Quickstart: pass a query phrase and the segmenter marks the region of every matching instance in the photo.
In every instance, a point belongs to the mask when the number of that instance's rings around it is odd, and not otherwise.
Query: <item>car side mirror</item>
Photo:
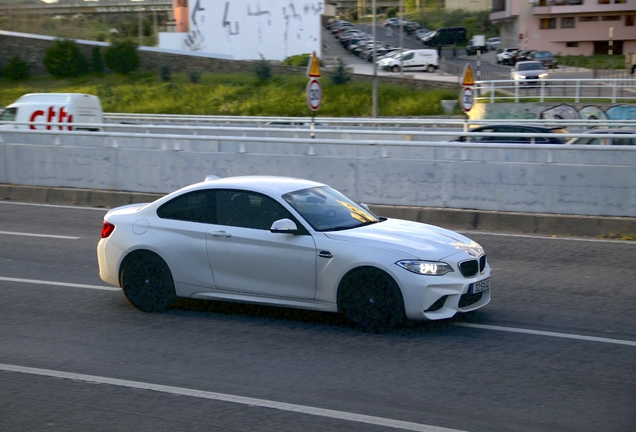
[[[298,234],[298,229],[296,225],[292,220],[286,218],[274,221],[270,228],[270,232],[274,233],[293,234]]]

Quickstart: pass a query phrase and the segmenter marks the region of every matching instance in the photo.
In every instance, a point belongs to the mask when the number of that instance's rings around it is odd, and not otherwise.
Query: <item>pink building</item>
[[[571,55],[612,54],[627,54],[636,52],[636,0],[494,0],[490,20],[499,27],[502,40],[501,48],[510,47],[517,47],[521,49],[548,50],[555,54]]]

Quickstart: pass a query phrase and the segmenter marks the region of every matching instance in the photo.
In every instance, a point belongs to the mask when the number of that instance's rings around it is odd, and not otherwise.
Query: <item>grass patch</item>
[[[284,75],[274,76],[270,81],[262,81],[252,74],[202,74],[198,83],[192,83],[187,73],[173,73],[169,82],[162,81],[159,73],[137,72],[125,76],[117,74],[91,74],[76,78],[61,79],[40,76],[17,82],[0,79],[0,106],[6,106],[24,94],[38,92],[65,92],[93,94],[99,96],[105,112],[206,115],[310,116],[311,112],[307,106],[305,93],[307,78],[303,76]],[[379,102],[379,115],[384,116],[422,116],[442,114],[440,99],[458,99],[458,92],[447,90],[417,90],[397,85],[380,84],[378,92]],[[328,80],[323,80],[323,103],[317,115],[332,117],[372,116],[372,83],[331,84]]]
[[[625,55],[612,55],[596,54],[591,56],[575,55],[556,55],[558,62],[561,67],[565,66],[570,67],[577,67],[591,69],[607,70],[624,69],[625,67]]]

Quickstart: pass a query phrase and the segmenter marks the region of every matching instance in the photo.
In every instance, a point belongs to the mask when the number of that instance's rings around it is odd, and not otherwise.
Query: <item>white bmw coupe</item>
[[[365,205],[357,203],[332,187],[312,181],[280,177],[256,176],[221,178],[211,176],[203,182],[188,186],[148,204],[135,204],[112,209],[105,216],[97,250],[100,276],[105,282],[121,288],[130,303],[140,310],[150,312],[167,310],[178,297],[250,303],[342,313],[358,328],[372,332],[387,331],[408,320],[433,320],[451,318],[457,313],[475,310],[490,302],[490,268],[481,245],[455,232],[423,223],[377,217]]]

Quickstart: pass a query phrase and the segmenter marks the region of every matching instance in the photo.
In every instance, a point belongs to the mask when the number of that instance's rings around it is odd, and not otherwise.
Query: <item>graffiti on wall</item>
[[[566,104],[561,104],[543,111],[539,115],[539,119],[571,119],[594,120],[636,120],[636,106],[626,104],[616,105],[608,108],[604,108],[594,105],[590,105],[579,108]]]
[[[608,107],[596,105],[576,106],[564,103],[546,108],[545,104],[529,103],[517,104],[502,103],[498,104],[477,104],[474,110],[470,114],[470,119],[516,119],[520,120],[531,119],[575,119],[592,120],[596,119],[603,120],[636,120],[636,105],[630,104],[620,104]]]

